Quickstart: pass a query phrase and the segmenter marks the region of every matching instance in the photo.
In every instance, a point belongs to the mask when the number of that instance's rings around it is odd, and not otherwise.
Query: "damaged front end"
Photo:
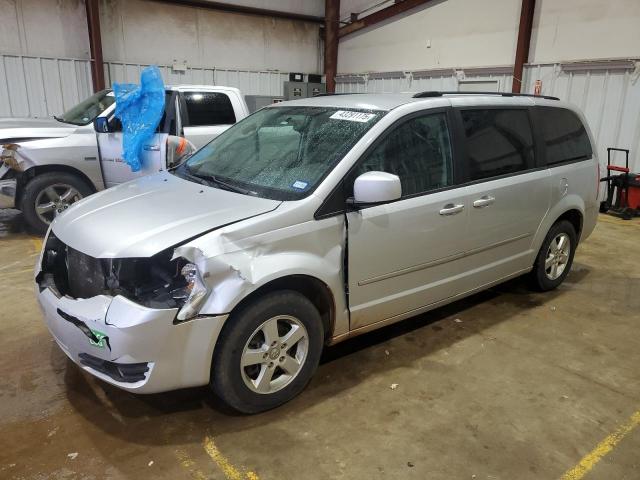
[[[197,315],[209,292],[196,266],[181,257],[173,258],[173,249],[162,251],[148,258],[123,258],[117,259],[95,258],[80,252],[67,245],[50,232],[45,243],[35,281],[46,324],[57,343],[67,356],[89,373],[126,390],[139,393],[151,393],[207,384],[210,372],[210,363],[201,359],[211,359],[215,342],[228,315],[204,316]]]
[[[50,287],[60,296],[66,296],[77,299],[84,299],[102,295],[112,297],[121,296],[144,307],[159,309],[179,309],[175,321],[183,321],[194,317],[209,292],[196,265],[181,257],[173,258],[173,248],[162,251],[148,258],[139,258],[99,259],[82,253],[63,243],[51,232],[47,238],[42,257],[41,269],[36,278],[40,291]]]

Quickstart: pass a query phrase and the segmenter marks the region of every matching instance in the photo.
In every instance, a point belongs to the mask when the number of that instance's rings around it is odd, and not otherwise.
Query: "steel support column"
[[[105,89],[105,83],[100,27],[99,12],[99,0],[85,0],[91,59],[90,62],[93,87],[94,92]]]
[[[324,61],[324,67],[326,79],[326,87],[327,93],[335,93],[335,77],[337,72],[338,54],[338,34],[339,24],[340,0],[325,0],[325,30]]]
[[[518,34],[514,67],[513,76],[512,93],[520,93],[522,85],[524,64],[528,62],[534,12],[535,8],[535,0],[522,0],[521,10]]]

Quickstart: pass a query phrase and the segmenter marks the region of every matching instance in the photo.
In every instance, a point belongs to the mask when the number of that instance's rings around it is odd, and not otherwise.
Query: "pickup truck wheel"
[[[22,197],[21,208],[27,225],[37,233],[44,234],[55,217],[64,211],[72,204],[86,196],[91,195],[93,191],[89,185],[76,175],[64,172],[51,172],[37,175],[26,184]]]
[[[532,270],[529,275],[529,279],[533,288],[539,291],[548,291],[556,288],[562,283],[568,274],[571,268],[577,243],[577,236],[574,228],[572,224],[565,219],[554,224],[550,229],[540,249]]]
[[[271,293],[255,299],[235,313],[228,319],[218,340],[213,356],[211,372],[211,386],[215,394],[227,405],[240,412],[250,414],[268,410],[287,402],[303,390],[317,368],[322,350],[324,339],[321,316],[314,305],[305,297],[297,292],[284,290]]]

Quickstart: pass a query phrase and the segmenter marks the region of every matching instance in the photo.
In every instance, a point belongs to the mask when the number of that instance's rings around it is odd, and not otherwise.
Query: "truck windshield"
[[[208,180],[212,186],[233,185],[239,191],[277,200],[296,200],[308,196],[322,180],[354,145],[385,113],[377,110],[361,110],[318,107],[283,106],[263,109],[231,127],[192,156],[176,173]]]
[[[112,90],[103,90],[96,93],[70,109],[61,115],[53,117],[58,121],[78,125],[86,125],[92,122],[94,119],[115,102],[115,97],[110,94]]]

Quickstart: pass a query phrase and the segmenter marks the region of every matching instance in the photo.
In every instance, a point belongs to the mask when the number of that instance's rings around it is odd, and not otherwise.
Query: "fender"
[[[568,194],[552,206],[540,224],[534,236],[532,244],[532,255],[530,259],[530,264],[533,265],[535,259],[548,232],[551,227],[562,215],[571,210],[575,210],[580,213],[582,225],[584,222],[585,214],[586,210],[584,201],[581,196],[574,194]],[[579,240],[581,235],[580,230],[577,233]]]
[[[334,303],[333,336],[349,332],[349,316],[344,288],[343,265],[345,225],[343,217],[337,216],[318,221],[310,221],[236,241],[232,240],[228,232],[219,230],[175,249],[174,256],[181,256],[198,265],[201,272],[208,272],[204,279],[210,287],[210,294],[200,311],[200,315],[224,315],[232,312],[242,300],[271,282],[293,276],[303,275],[320,281],[330,290]]]
[[[95,191],[105,189],[102,175],[95,131],[91,128],[80,128],[73,134],[65,137],[41,139],[20,143],[15,153],[17,168],[21,176],[28,179],[43,171],[65,171],[80,174]]]

